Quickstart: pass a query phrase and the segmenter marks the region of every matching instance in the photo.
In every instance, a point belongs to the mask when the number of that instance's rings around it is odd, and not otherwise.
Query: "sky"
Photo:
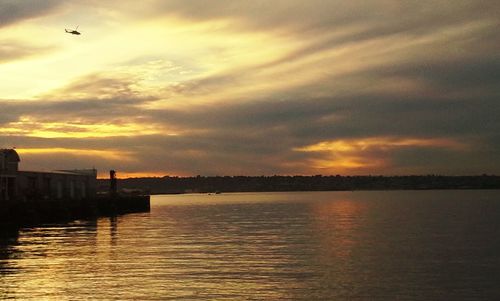
[[[83,168],[97,168],[102,177],[110,169],[117,169],[119,177],[151,176],[238,175],[370,175],[440,174],[452,175],[500,174],[500,1],[462,0],[350,0],[285,0],[263,1],[170,0],[118,1],[0,0],[0,148],[16,148],[21,157],[21,170],[45,170]],[[81,36],[66,34],[64,28],[73,29],[78,26]]]

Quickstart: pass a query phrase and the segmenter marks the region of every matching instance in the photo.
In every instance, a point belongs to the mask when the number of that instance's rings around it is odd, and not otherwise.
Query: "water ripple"
[[[491,300],[500,299],[497,283],[500,278],[500,204],[499,193],[494,191],[450,192],[338,192],[153,196],[151,212],[23,229],[15,233],[2,234],[0,241],[0,299],[25,300]]]

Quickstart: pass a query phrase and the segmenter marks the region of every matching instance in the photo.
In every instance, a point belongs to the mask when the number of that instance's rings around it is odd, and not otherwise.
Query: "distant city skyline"
[[[200,1],[170,0],[120,1],[0,0],[0,148],[15,148],[21,157],[20,168],[24,170],[96,168],[104,177],[109,169],[116,169],[119,176],[268,175],[318,174],[367,175],[441,174],[456,175],[500,174],[500,25],[498,1],[360,1],[284,0],[270,1]],[[77,29],[82,35],[72,35],[64,31]]]

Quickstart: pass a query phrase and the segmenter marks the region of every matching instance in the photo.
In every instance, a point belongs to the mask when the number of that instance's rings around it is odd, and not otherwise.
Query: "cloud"
[[[306,2],[299,0],[280,0],[271,2],[262,0],[247,2],[234,1],[230,3],[215,0],[207,1],[192,1],[174,0],[172,1],[157,1],[154,6],[156,13],[166,13],[196,20],[228,19],[238,21],[248,26],[263,29],[290,29],[308,34],[320,31],[340,30],[347,26],[361,26],[364,30],[358,34],[359,37],[376,36],[405,32],[411,32],[416,33],[433,31],[438,27],[453,25],[460,23],[487,19],[496,20],[496,12],[500,5],[492,1],[462,1],[458,3],[427,1],[408,1],[404,2],[392,1],[333,1],[315,0]]]
[[[222,105],[190,105],[184,108],[154,109],[140,106],[141,100],[131,98],[83,99],[67,101],[36,102],[32,104],[9,102],[9,111],[22,116],[32,116],[38,121],[29,126],[29,120],[25,120],[21,128],[36,133],[44,128],[46,139],[19,137],[14,141],[12,135],[4,139],[19,147],[47,148],[51,146],[70,149],[119,150],[130,152],[133,162],[122,162],[120,167],[128,172],[140,172],[144,170],[174,174],[216,174],[333,173],[371,173],[382,170],[389,173],[424,172],[424,167],[437,172],[453,172],[446,164],[431,165],[438,159],[429,159],[425,165],[419,153],[433,154],[440,158],[448,156],[458,161],[473,161],[469,159],[482,150],[483,154],[473,166],[456,168],[468,172],[481,168],[488,170],[492,168],[486,162],[496,154],[492,146],[500,125],[496,117],[500,112],[495,98],[482,99],[480,105],[470,98],[451,100],[371,94],[340,98],[262,99],[258,101],[229,103]],[[331,157],[330,153],[296,151],[322,142],[355,139],[370,141],[381,136],[391,136],[393,140],[380,140],[377,147],[336,158]],[[118,127],[103,132],[103,137],[99,138],[99,129],[85,127],[93,122],[102,127],[104,123],[114,123]],[[412,145],[413,151],[409,151],[405,141],[429,142]],[[157,130],[147,135],[147,124],[157,126]],[[135,129],[125,127],[130,120],[139,126]],[[325,166],[336,166],[336,168],[326,168],[309,162],[321,162]],[[91,157],[79,158],[92,166]],[[48,130],[61,134],[47,137]],[[169,129],[173,129],[178,135],[167,135]],[[439,141],[452,141],[450,145]],[[447,147],[459,144],[464,147]],[[119,128],[125,129],[124,136]]]
[[[21,1],[13,0],[0,0],[0,28],[7,25],[27,19],[36,17],[41,16],[51,11],[60,5],[66,1],[54,0],[46,0],[42,1],[34,0],[25,0]]]
[[[19,42],[3,40],[4,41],[0,41],[0,64],[38,55],[45,54],[49,52],[54,49],[54,47],[42,46],[35,46]]]
[[[357,173],[499,173],[499,168],[490,163],[499,161],[500,108],[498,104],[500,73],[498,21],[495,13],[500,5],[492,1],[433,2],[281,0],[275,1],[150,1],[133,14],[112,2],[92,2],[96,8],[108,11],[106,25],[134,16],[134,23],[125,26],[127,31],[139,26],[134,35],[150,30],[155,42],[145,41],[143,47],[124,47],[119,60],[105,61],[95,70],[72,77],[58,87],[29,100],[0,100],[0,142],[27,150],[25,163],[40,167],[44,161],[65,168],[95,166],[103,170],[114,168],[131,173],[143,172],[194,175]],[[4,48],[5,58],[18,59],[37,51],[22,52],[22,45],[12,45],[12,49]],[[175,42],[183,43],[196,45],[196,51],[182,52],[192,46],[175,51]],[[40,7],[29,14],[18,14],[17,21],[47,11]],[[113,31],[118,41],[130,43],[129,35]],[[177,27],[170,32],[163,31],[166,20]],[[94,48],[71,53],[82,57]],[[193,34],[204,37],[190,40]]]
[[[74,138],[116,136],[132,135],[138,131],[148,134],[160,131],[153,125],[148,125],[139,107],[148,103],[150,98],[139,94],[132,88],[133,82],[125,79],[102,77],[95,75],[90,75],[68,86],[43,96],[42,100],[0,100],[0,106],[5,109],[0,112],[0,134],[17,135],[52,138],[59,137],[70,137]]]

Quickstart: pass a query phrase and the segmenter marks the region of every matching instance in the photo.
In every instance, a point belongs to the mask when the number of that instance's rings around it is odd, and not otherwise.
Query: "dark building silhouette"
[[[21,160],[17,152],[13,149],[0,149],[0,201],[18,201],[51,199],[78,200],[96,197],[97,173],[96,169],[74,170],[62,170],[50,172],[30,171],[20,171],[18,167]]]

